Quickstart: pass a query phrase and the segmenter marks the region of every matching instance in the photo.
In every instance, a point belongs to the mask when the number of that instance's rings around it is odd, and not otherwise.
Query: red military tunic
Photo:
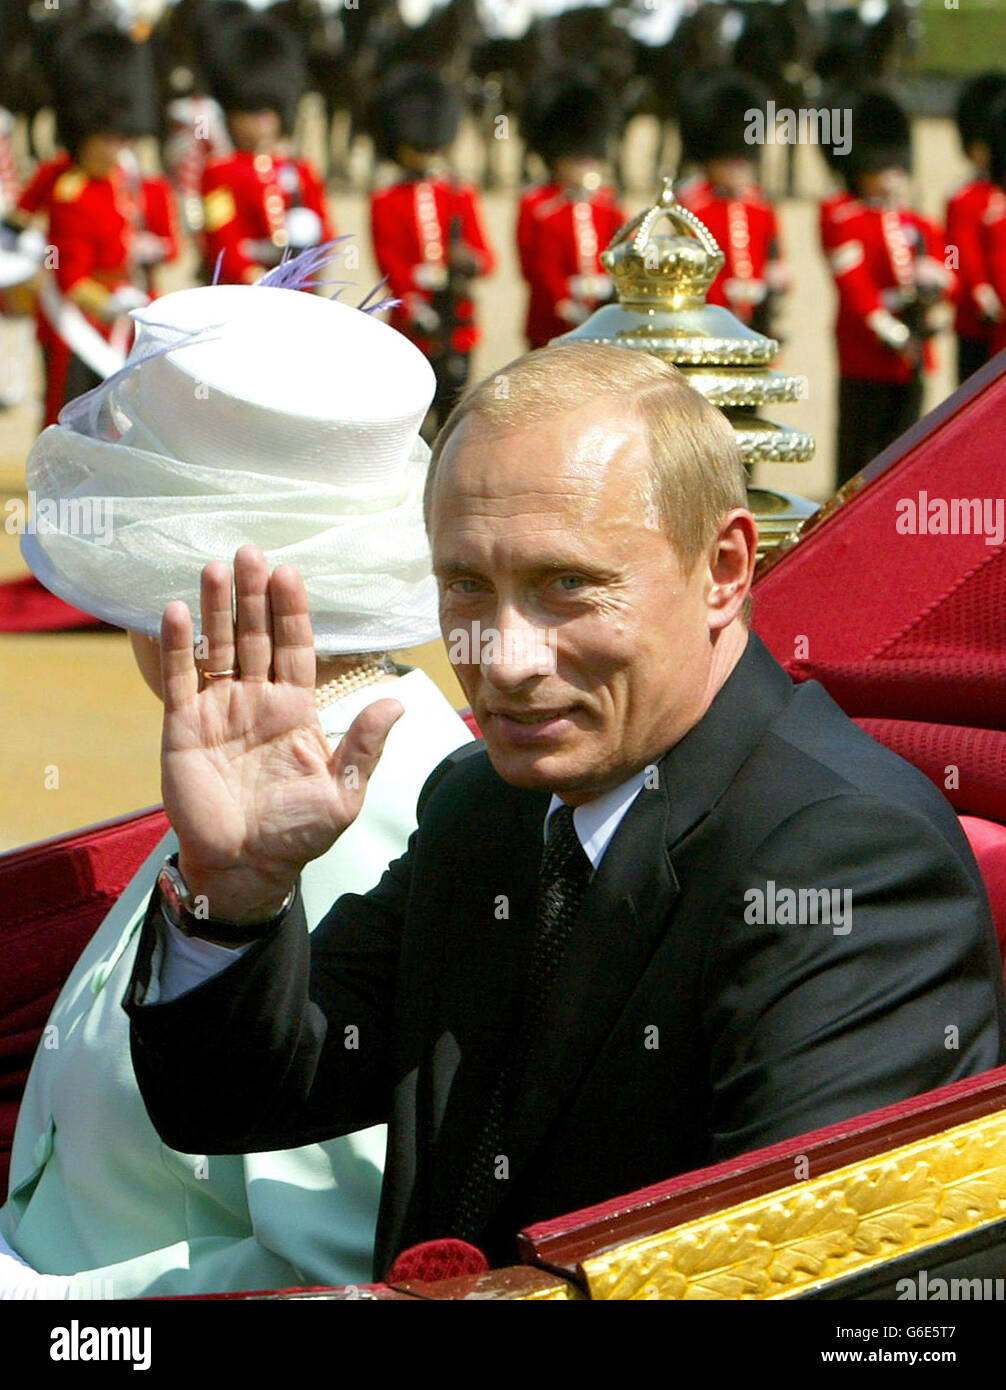
[[[946,239],[949,247],[956,247],[958,252],[958,292],[954,328],[958,337],[978,341],[988,341],[991,331],[986,311],[992,303],[989,293],[991,289],[983,244],[983,221],[996,188],[989,179],[976,179],[966,183],[948,200],[946,218]]]
[[[256,258],[255,242],[266,242],[281,250],[287,245],[285,227],[287,211],[300,205],[313,211],[321,221],[321,241],[331,240],[335,234],[327,208],[323,184],[311,163],[279,155],[238,151],[235,155],[207,163],[202,180],[207,265],[212,273],[222,254],[219,283],[251,283],[275,262]]]
[[[376,260],[393,296],[403,301],[392,310],[390,324],[411,338],[428,355],[434,351],[435,341],[422,326],[423,308],[432,309],[438,281],[445,281],[452,230],[456,228],[457,239],[474,254],[477,274],[486,275],[494,269],[495,259],[484,228],[477,191],[470,185],[457,183],[447,177],[407,178],[371,194],[371,229]],[[450,350],[467,355],[480,339],[472,300],[467,294],[459,297],[454,307],[455,322],[450,337]]]
[[[30,216],[42,213],[48,213],[53,189],[57,180],[74,165],[69,154],[64,153],[39,165],[28,184],[24,189],[17,201],[18,210]]]
[[[780,258],[780,244],[775,210],[759,188],[751,186],[742,198],[732,198],[719,193],[708,180],[698,179],[683,185],[677,195],[679,202],[701,220],[715,238],[726,259],[724,266],[711,285],[706,297],[707,302],[727,307],[748,325],[767,292],[766,273],[769,262]]]
[[[142,229],[162,239],[163,261],[176,258],[178,248],[171,192],[165,179],[142,179],[137,187],[132,186],[124,171],[117,169],[107,178],[94,179],[69,163],[50,185],[48,239],[55,252],[53,268],[59,289],[66,295],[88,280],[111,292],[134,282],[134,239]],[[70,350],[55,334],[46,320],[40,320],[39,339],[47,360],[46,424],[54,422],[63,404]],[[89,322],[107,338],[112,326],[88,313]]]
[[[1006,191],[994,186],[981,224],[981,249],[988,280],[1001,305],[1006,306]],[[1006,349],[1006,311],[1003,311],[990,328],[990,356]]]
[[[944,239],[938,225],[907,208],[890,208],[868,205],[844,190],[823,201],[820,211],[821,242],[834,276],[839,298],[837,333],[840,375],[848,378],[908,384],[916,372],[910,357],[883,344],[867,320],[881,308],[897,314],[892,306],[898,290],[912,287],[915,262],[919,257],[929,256],[943,264]],[[931,339],[924,341],[922,362],[925,370],[931,370],[935,361]],[[956,282],[948,272],[948,289]]]
[[[521,271],[530,288],[525,331],[530,346],[536,349],[568,330],[600,304],[601,298],[583,294],[576,280],[605,274],[599,256],[627,218],[608,187],[589,193],[566,189],[554,182],[529,190],[520,201],[516,235]]]

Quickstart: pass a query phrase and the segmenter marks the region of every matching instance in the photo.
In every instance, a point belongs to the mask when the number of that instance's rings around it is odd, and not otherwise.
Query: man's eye
[[[480,581],[472,578],[459,578],[449,582],[448,589],[453,592],[468,595],[480,592],[483,586]]]
[[[557,582],[560,588],[567,592],[571,592],[586,585],[587,581],[583,576],[572,574],[559,576]]]

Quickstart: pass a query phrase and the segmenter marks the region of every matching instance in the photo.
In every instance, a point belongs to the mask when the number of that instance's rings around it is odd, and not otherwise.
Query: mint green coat
[[[71,1297],[128,1297],[368,1282],[385,1151],[385,1126],[290,1151],[211,1157],[175,1152],[161,1142],[147,1115],[131,1066],[127,1018],[120,1005],[130,976],[143,914],[160,865],[178,844],[170,832],[144,863],[83,952],[55,1005],[27,1082],[13,1145],[10,1198],[0,1211],[0,1231],[15,1251],[40,1273],[74,1275]],[[392,686],[363,689],[320,712],[326,734],[345,729],[357,710],[386,694],[401,701],[406,712],[392,730],[359,818],[329,852],[306,868],[301,882],[307,918],[312,930],[341,893],[366,891],[375,884],[389,861],[401,854],[416,823],[416,799],[429,773],[448,753],[472,736],[430,679],[414,670]]]

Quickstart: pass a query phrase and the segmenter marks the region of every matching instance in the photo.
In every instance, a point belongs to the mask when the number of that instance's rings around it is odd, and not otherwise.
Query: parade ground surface
[[[0,803],[0,851],[159,802],[160,706],[142,682],[123,633],[87,632],[68,634],[0,637],[0,714],[6,794]],[[821,502],[831,493],[836,376],[833,327],[835,296],[817,239],[817,207],[829,188],[819,153],[806,147],[798,152],[798,197],[781,201],[781,227],[796,286],[780,316],[781,366],[807,378],[806,399],[777,409],[777,421],[812,431],[817,440],[817,456],[810,464],[764,466],[755,480]],[[496,275],[476,288],[483,339],[473,364],[479,376],[505,364],[523,350],[522,323],[526,293],[517,268],[514,241],[517,148],[502,150],[507,185],[483,197],[489,232],[500,261]],[[946,193],[967,173],[950,121],[918,120],[913,127],[916,168],[913,196],[919,210],[942,220]],[[0,414],[0,504],[24,495],[24,460],[40,424],[38,399]],[[625,206],[630,215],[648,204],[657,188],[652,173],[653,125],[643,118],[630,128]],[[377,279],[370,246],[366,196],[359,192],[336,192],[331,200],[337,230],[360,238],[360,286],[367,289]],[[430,672],[457,706],[465,702],[442,649],[435,645],[399,657]],[[945,331],[938,340],[938,369],[928,382],[924,409],[928,411],[952,391],[954,366],[952,337]],[[17,537],[0,527],[0,579],[25,573]],[[191,253],[166,274],[163,289],[191,284],[193,260]],[[469,132],[462,140],[459,163],[462,174],[471,169],[475,148]],[[771,193],[782,150],[768,149],[766,186]],[[316,154],[317,125],[309,121],[306,154]]]

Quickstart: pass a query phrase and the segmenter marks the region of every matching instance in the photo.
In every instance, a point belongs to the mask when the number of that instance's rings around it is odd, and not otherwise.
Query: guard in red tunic
[[[963,151],[973,167],[973,174],[956,190],[947,202],[946,227],[948,248],[957,248],[957,305],[954,324],[957,341],[958,382],[962,382],[988,360],[994,324],[1003,317],[1003,304],[990,283],[983,247],[983,225],[996,187],[990,176],[989,116],[997,101],[1006,91],[1006,71],[989,71],[969,81],[962,90],[957,108],[957,123]]]
[[[447,161],[460,124],[460,105],[454,92],[434,70],[407,64],[388,73],[376,100],[372,125],[378,155],[397,165],[397,180],[371,194],[371,226],[375,256],[391,294],[402,302],[392,310],[391,324],[412,339],[429,358],[437,377],[437,388],[425,429],[438,429],[468,379],[471,354],[479,339],[470,282],[493,271],[495,259],[485,232],[477,190],[455,178]]]
[[[214,41],[207,65],[214,94],[224,111],[235,154],[208,163],[202,175],[204,250],[208,277],[217,272],[220,283],[252,283],[279,262],[287,248],[296,253],[334,237],[321,179],[310,162],[295,157],[288,148],[306,78],[296,40],[277,23],[257,16],[245,16],[214,28]]]
[[[600,255],[627,217],[618,204],[613,190],[604,183],[605,166],[615,122],[614,103],[604,87],[576,73],[555,73],[545,78],[531,91],[521,125],[525,141],[547,166],[548,181],[525,192],[519,206],[516,234],[520,268],[530,290],[525,331],[530,348],[540,347],[576,326],[612,297],[613,286],[600,261]]]
[[[94,386],[102,378],[80,344],[97,334],[127,351],[132,334],[127,312],[148,303],[153,291],[153,269],[178,254],[171,190],[163,179],[142,177],[129,141],[156,129],[156,101],[149,50],[112,27],[101,25],[66,34],[57,51],[56,68],[61,80],[55,101],[58,138],[66,153],[38,172],[18,203],[23,217],[47,212],[48,265],[56,285],[44,293],[38,332],[46,367],[45,424],[53,423],[65,401]]]
[[[750,112],[764,108],[766,98],[761,86],[741,73],[726,73],[693,87],[682,109],[680,122],[683,158],[700,165],[702,175],[679,186],[677,199],[708,227],[726,258],[706,297],[708,302],[728,307],[741,321],[772,337],[772,319],[780,297],[791,287],[791,274],[783,259],[775,209],[757,183],[759,147],[744,138],[751,129]]]
[[[16,206],[9,215],[10,220],[17,222],[26,227],[36,215],[48,216],[53,188],[59,177],[73,166],[74,161],[68,153],[60,152],[51,159],[40,163],[28,183],[18,197]]]
[[[46,372],[45,424],[53,424],[65,402],[96,385],[115,363],[117,347],[124,356],[133,337],[128,311],[150,302],[155,268],[178,254],[171,192],[165,180],[142,178],[130,141],[156,130],[156,99],[150,51],[112,26],[96,24],[69,31],[59,42],[53,68],[60,78],[54,101],[58,138],[65,151],[37,171],[11,217],[17,228],[45,219],[46,252],[39,284],[38,336]],[[5,630],[56,630],[95,625],[96,620],[47,592],[32,576],[0,585],[0,622]]]
[[[22,191],[18,163],[13,149],[14,117],[0,106],[0,412],[20,404],[29,394],[33,333],[30,315],[32,306],[28,278],[33,259],[25,256],[24,227],[17,210],[17,203]]]
[[[840,379],[838,408],[837,487],[850,479],[920,417],[924,372],[933,368],[931,308],[941,299],[954,296],[956,280],[945,261],[945,239],[939,227],[907,206],[907,183],[911,160],[909,118],[893,98],[881,91],[860,92],[851,105],[851,149],[844,158],[835,156],[834,166],[842,171],[848,187],[823,202],[820,212],[821,242],[834,276],[839,300],[837,331]]]

